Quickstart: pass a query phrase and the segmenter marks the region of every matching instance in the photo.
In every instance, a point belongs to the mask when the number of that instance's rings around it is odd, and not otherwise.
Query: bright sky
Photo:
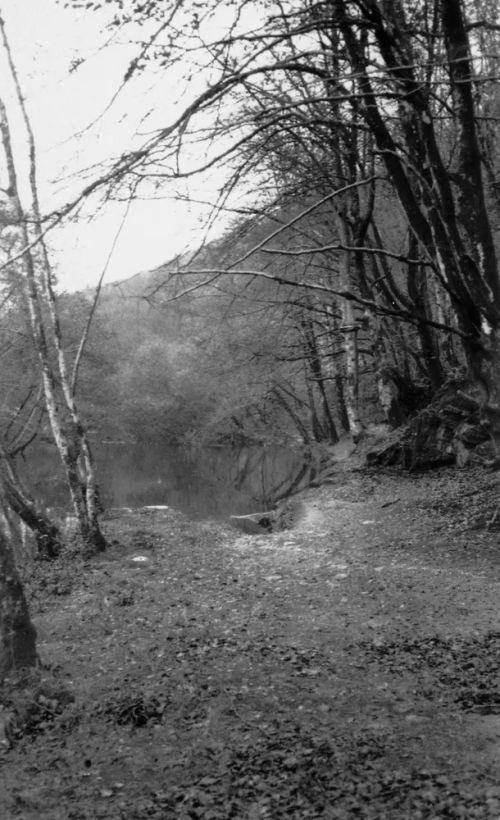
[[[160,108],[158,122],[170,123],[176,106],[184,106],[178,88],[149,87],[144,78],[120,96],[109,112],[89,129],[89,125],[102,113],[114,95],[136,50],[124,40],[101,48],[111,35],[103,29],[104,13],[64,8],[53,0],[0,0],[0,6],[24,90],[37,144],[40,193],[45,210],[68,202],[82,187],[79,172],[131,146],[136,128],[145,112]],[[136,202],[131,207],[108,268],[105,281],[114,281],[154,267],[183,251],[197,246],[203,235],[201,223],[207,208],[170,199]],[[124,214],[125,204],[114,203],[103,212],[52,233],[50,239],[61,289],[75,290],[95,283],[100,276]],[[17,160],[21,169],[26,146],[16,125],[15,106],[10,106],[12,127],[16,138]],[[195,198],[210,199],[217,183],[205,181],[202,198],[198,189],[191,192]],[[73,62],[83,57],[86,61],[75,71],[70,71]],[[2,87],[2,95],[9,101],[8,89]],[[1,76],[6,77],[5,66],[0,62]],[[186,187],[178,191],[185,196]]]

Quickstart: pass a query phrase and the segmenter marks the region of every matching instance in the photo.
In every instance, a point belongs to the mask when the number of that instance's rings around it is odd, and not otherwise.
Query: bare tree
[[[33,341],[39,363],[46,408],[53,436],[65,470],[70,494],[86,549],[91,552],[101,551],[105,546],[105,540],[99,527],[97,489],[94,463],[87,434],[79,414],[64,350],[49,257],[42,233],[42,221],[37,190],[35,141],[2,19],[0,17],[0,28],[20,109],[26,129],[29,165],[29,184],[32,200],[32,213],[28,214],[22,204],[19,191],[15,158],[6,106],[0,99],[0,132],[7,173],[7,182],[4,193],[8,198],[21,252],[19,260],[13,264],[13,273],[21,283],[27,304]],[[37,250],[34,246],[31,231],[35,233]]]
[[[101,187],[135,183],[144,190],[223,164],[230,170],[222,195],[227,196],[241,184],[252,187],[261,199],[306,201],[336,191],[337,232],[329,243],[294,247],[287,255],[327,254],[336,264],[343,254],[343,281],[316,282],[304,277],[299,286],[335,294],[344,308],[348,398],[355,428],[361,423],[355,412],[358,357],[356,346],[359,316],[351,308],[357,304],[373,316],[388,316],[387,322],[373,321],[372,344],[385,349],[381,374],[397,369],[398,358],[408,376],[422,370],[434,391],[456,365],[462,366],[486,403],[498,404],[500,379],[500,283],[488,203],[488,185],[494,185],[494,166],[481,155],[488,143],[481,121],[487,98],[478,91],[487,82],[489,89],[499,67],[491,46],[498,32],[480,15],[480,5],[458,0],[433,0],[422,5],[403,0],[297,0],[258,7],[259,25],[237,10],[221,38],[207,42],[203,22],[216,18],[218,4],[210,4],[190,23],[189,4],[160,0],[153,4],[132,3],[125,13],[117,2],[115,23],[125,23],[128,15],[152,29],[126,76],[125,84],[159,57],[165,71],[178,62],[182,49],[196,54],[211,83],[193,99],[174,121],[151,134],[139,149],[125,154],[81,194],[85,197]],[[218,275],[261,275],[284,283],[294,279],[253,263],[265,253],[285,253],[272,246],[274,231],[258,247],[219,270],[204,269],[208,282]],[[387,231],[381,229],[377,207],[387,201],[387,183],[398,200],[393,213],[402,228],[392,238],[408,247],[406,254],[391,246]],[[352,193],[339,193],[346,183],[367,180],[370,170],[377,179],[365,221]],[[208,155],[196,166],[192,154],[202,135],[209,135]],[[384,335],[397,325],[404,355]],[[279,173],[272,178],[266,156],[279,161]],[[486,60],[482,51],[487,40],[490,57]]]

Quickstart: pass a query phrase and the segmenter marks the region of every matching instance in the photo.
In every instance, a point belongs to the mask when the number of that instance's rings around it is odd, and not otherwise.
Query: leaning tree
[[[9,218],[2,221],[10,236],[10,248],[3,266],[8,268],[13,281],[24,298],[51,431],[66,474],[67,483],[82,539],[89,554],[105,549],[105,540],[100,528],[98,496],[95,466],[88,435],[78,408],[75,395],[77,370],[80,359],[80,350],[72,371],[64,348],[53,273],[45,240],[46,229],[44,225],[38,196],[36,146],[27,107],[7,36],[4,22],[0,15],[0,33],[9,68],[17,107],[23,123],[27,157],[19,159],[14,146],[8,110],[4,100],[0,97],[0,140],[5,170],[5,180],[2,186],[4,209]],[[19,514],[19,492],[14,503],[12,469],[3,472],[6,498],[12,501],[13,509]],[[24,206],[20,191],[19,170],[28,165],[28,189],[31,195],[30,207]],[[7,463],[5,457],[2,461],[3,468]]]

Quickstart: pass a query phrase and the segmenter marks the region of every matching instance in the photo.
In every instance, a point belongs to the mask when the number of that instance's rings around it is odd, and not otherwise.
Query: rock
[[[366,455],[368,466],[398,466],[408,470],[422,470],[455,463],[459,466],[464,466],[471,460],[472,452],[490,439],[494,422],[482,418],[482,406],[476,398],[465,393],[461,384],[447,383],[436,395],[432,402],[408,421],[404,427],[397,431],[397,439],[388,442],[376,444]]]

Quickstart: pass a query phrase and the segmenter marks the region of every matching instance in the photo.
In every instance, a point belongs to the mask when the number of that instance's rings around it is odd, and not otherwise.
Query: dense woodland
[[[1,356],[0,437],[1,495],[7,540],[0,575],[0,593],[22,623],[26,615],[7,544],[20,519],[37,534],[40,554],[50,558],[60,550],[61,533],[18,475],[18,457],[29,460],[30,444],[37,437],[51,438],[60,456],[81,537],[89,553],[105,550],[92,446],[101,439],[182,441],[198,445],[278,441],[309,446],[349,436],[358,444],[377,425],[401,432],[371,458],[407,468],[476,459],[495,467],[500,424],[499,133],[499,20],[494,0],[345,0],[233,3],[73,0],[64,4],[106,16],[106,26],[137,43],[137,53],[123,80],[123,87],[145,74],[186,74],[174,118],[137,139],[129,151],[82,177],[81,194],[56,213],[42,213],[37,188],[36,136],[4,23],[0,25],[17,111],[24,124],[26,165],[12,139],[10,108],[0,101],[2,153],[0,352]],[[222,181],[209,220],[225,227],[180,258],[170,259],[165,241],[165,265],[124,282],[77,294],[60,294],[51,256],[51,233],[91,204],[159,196],[184,178],[202,178],[216,168]],[[36,655],[19,648],[0,617],[1,675],[17,664],[31,663]],[[28,645],[34,636],[23,626]]]

